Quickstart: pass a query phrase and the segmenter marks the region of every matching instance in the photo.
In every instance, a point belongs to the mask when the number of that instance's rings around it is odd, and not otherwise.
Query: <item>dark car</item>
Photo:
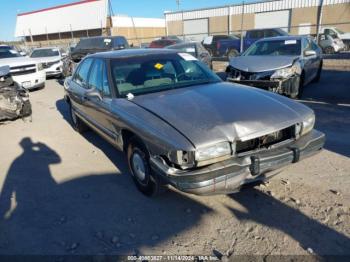
[[[187,43],[182,43],[166,47],[169,49],[173,49],[182,52],[190,54],[195,57],[200,61],[207,65],[211,70],[212,68],[212,58],[208,51],[206,50],[200,42],[191,42]]]
[[[213,36],[209,36],[204,38],[202,42],[203,46],[209,51],[212,57],[214,57],[235,56],[239,54],[240,46],[240,39],[233,35],[215,35]],[[221,44],[224,42],[225,46]]]
[[[241,56],[231,59],[227,70],[228,76],[228,80],[238,83],[251,86],[263,88],[276,93],[287,95],[292,98],[301,98],[304,86],[311,82],[318,82],[321,75],[323,62],[322,57],[322,52],[320,48],[310,37],[304,36],[283,36],[263,39],[256,42],[245,52]]]
[[[124,36],[113,36],[109,37],[100,36],[96,37],[82,38],[74,48],[70,52],[69,57],[63,60],[63,75],[67,77],[71,74],[75,67],[77,63],[79,63],[85,56],[89,54],[93,54],[99,52],[104,52],[114,50],[120,50],[129,48],[129,44]]]
[[[323,147],[326,135],[314,129],[315,116],[312,110],[304,105],[279,95],[262,90],[224,82],[202,63],[186,53],[165,49],[132,49],[115,52],[100,53],[86,57],[79,65],[72,77],[66,79],[65,84],[66,102],[68,100],[73,128],[82,133],[88,126],[116,147],[125,152],[133,180],[140,191],[147,195],[155,195],[163,185],[168,184],[185,192],[202,195],[228,193],[234,192],[244,184],[264,180],[278,173],[281,167],[298,161],[319,152]]]
[[[182,41],[178,39],[166,38],[160,38],[162,39],[155,40],[150,43],[149,48],[164,48],[171,45],[177,44],[182,42]]]

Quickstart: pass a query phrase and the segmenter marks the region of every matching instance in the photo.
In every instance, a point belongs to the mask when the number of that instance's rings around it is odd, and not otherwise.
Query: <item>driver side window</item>
[[[82,87],[84,88],[88,88],[88,76],[91,65],[93,60],[89,58],[90,59],[84,59],[86,60],[82,61],[77,71],[74,76],[73,81],[74,81]]]
[[[100,59],[95,59],[95,60],[92,66],[89,78],[88,85],[89,83],[89,88],[93,88],[99,91],[102,96],[106,97],[107,95],[107,97],[111,95],[108,83],[108,80],[106,66],[104,60]]]

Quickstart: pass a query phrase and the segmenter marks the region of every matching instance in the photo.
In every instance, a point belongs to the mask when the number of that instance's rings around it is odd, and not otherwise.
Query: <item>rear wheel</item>
[[[140,191],[145,195],[150,197],[155,196],[160,193],[161,184],[159,179],[156,175],[152,174],[152,171],[150,167],[149,160],[149,152],[140,140],[135,137],[130,140],[127,150],[127,155],[129,168],[134,182],[139,191]]]
[[[70,113],[71,121],[72,125],[74,129],[75,130],[79,133],[81,133],[85,132],[88,128],[86,124],[78,117],[74,109],[70,103],[69,104]]]
[[[233,49],[229,50],[229,51],[227,55],[229,60],[232,58],[233,58],[239,55],[239,52],[237,50]]]
[[[325,48],[324,51],[325,54],[334,54],[335,52],[334,48],[331,46],[329,46]]]

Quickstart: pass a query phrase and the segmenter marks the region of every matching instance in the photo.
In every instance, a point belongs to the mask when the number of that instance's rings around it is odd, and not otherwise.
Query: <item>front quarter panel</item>
[[[184,151],[193,151],[194,147],[188,139],[173,127],[158,117],[132,102],[122,98],[118,98],[113,100],[111,104],[111,112],[113,116],[112,130],[116,133],[117,141],[121,141],[122,132],[125,130],[129,131],[137,135],[146,145],[151,155],[166,155],[171,151],[179,150]],[[123,145],[117,142],[120,149]]]

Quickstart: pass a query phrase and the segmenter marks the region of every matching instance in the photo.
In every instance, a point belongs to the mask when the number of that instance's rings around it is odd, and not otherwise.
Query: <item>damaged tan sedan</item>
[[[136,49],[95,54],[87,57],[82,61],[71,78],[65,80],[65,98],[69,105],[73,127],[81,133],[89,127],[126,154],[132,177],[139,190],[148,196],[155,195],[163,185],[170,185],[182,191],[199,195],[222,194],[235,192],[244,184],[267,179],[278,172],[281,167],[297,162],[320,151],[323,147],[326,135],[314,129],[315,116],[312,110],[301,104],[279,95],[255,88],[242,86],[224,82],[204,65],[191,55],[171,50]]]

